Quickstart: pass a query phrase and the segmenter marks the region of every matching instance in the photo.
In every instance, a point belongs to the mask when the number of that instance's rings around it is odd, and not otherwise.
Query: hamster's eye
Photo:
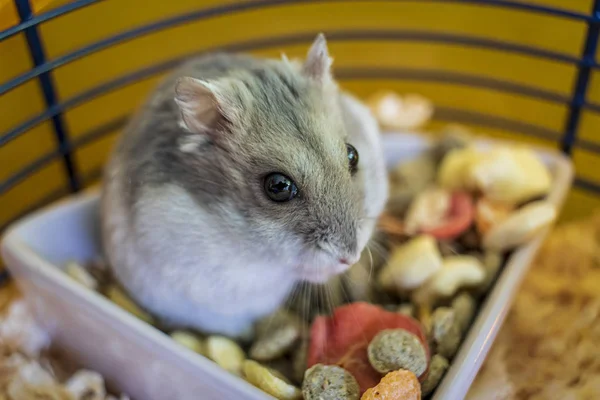
[[[270,199],[276,202],[285,202],[293,199],[297,195],[298,191],[296,184],[288,177],[280,173],[271,173],[264,179],[264,188],[265,192]]]
[[[356,172],[359,160],[359,156],[358,152],[352,145],[348,144],[346,144],[347,150],[347,155],[349,164],[349,168],[352,174]]]

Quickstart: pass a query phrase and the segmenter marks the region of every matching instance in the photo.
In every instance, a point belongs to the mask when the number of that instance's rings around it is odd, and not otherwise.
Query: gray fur
[[[127,128],[117,145],[107,169],[103,193],[103,234],[105,250],[117,278],[140,304],[168,322],[209,331],[238,335],[257,318],[267,314],[280,305],[294,284],[301,279],[321,281],[346,269],[338,263],[339,258],[357,261],[387,197],[387,183],[377,134],[365,135],[366,130],[376,130],[376,124],[357,101],[339,92],[329,73],[329,61],[324,39],[316,41],[304,65],[295,62],[257,59],[242,55],[217,54],[190,60],[162,82]],[[211,90],[211,100],[219,118],[186,125],[197,106],[175,89],[194,81],[180,81],[181,77],[193,77]],[[263,178],[271,172],[280,172],[292,177],[299,189],[299,196],[288,203],[273,203],[263,192]],[[359,172],[353,176],[348,169],[345,142],[353,144],[359,151]]]

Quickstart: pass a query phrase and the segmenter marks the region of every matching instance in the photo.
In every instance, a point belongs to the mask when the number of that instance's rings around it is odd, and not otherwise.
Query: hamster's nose
[[[349,258],[343,257],[338,260],[340,264],[346,265],[350,266],[358,262],[358,257],[353,257]]]

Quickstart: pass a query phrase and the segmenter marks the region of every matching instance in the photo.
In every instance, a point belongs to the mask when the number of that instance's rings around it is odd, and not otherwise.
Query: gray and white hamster
[[[133,117],[118,142],[107,165],[103,182],[101,214],[103,249],[116,279],[139,304],[167,324],[234,336],[243,335],[253,322],[280,307],[295,284],[302,280],[319,283],[346,270],[358,260],[387,201],[388,185],[377,123],[365,105],[339,90],[330,70],[331,61],[324,36],[319,34],[304,61],[260,59],[245,55],[214,54],[190,60],[161,82],[142,109]]]

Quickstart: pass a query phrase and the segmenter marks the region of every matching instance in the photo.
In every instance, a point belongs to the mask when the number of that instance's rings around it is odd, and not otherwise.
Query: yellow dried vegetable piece
[[[387,265],[382,270],[378,277],[379,282],[382,287],[387,290],[395,290],[399,292],[416,288],[421,285],[442,267],[442,259],[435,239],[429,235],[420,235],[393,250]]]
[[[201,338],[189,332],[185,331],[173,331],[170,335],[173,340],[183,346],[199,354],[205,355],[204,344]]]
[[[126,311],[127,311],[142,320],[150,324],[154,324],[154,320],[151,315],[144,311],[127,296],[120,288],[115,285],[110,285],[106,292],[106,296],[114,303]]]
[[[488,151],[483,153],[477,162],[471,165],[468,178],[485,196],[491,200],[507,204],[518,204],[549,193],[551,183],[551,176],[547,168],[532,150],[522,147],[497,146]]]
[[[467,286],[473,286],[482,282],[485,277],[484,269],[479,259],[473,256],[463,255],[458,256],[450,256],[445,259],[442,267],[433,277],[430,284],[432,289],[438,294],[444,296],[453,296],[459,288]]]
[[[446,257],[443,262],[443,266],[422,286],[417,289],[413,295],[413,300],[418,304],[430,304],[439,298],[445,298],[453,296],[458,290],[464,287],[471,287],[479,285],[484,281],[486,274],[483,266],[480,260],[474,256],[464,255]]]
[[[525,243],[532,239],[544,229],[550,226],[555,220],[557,216],[556,206],[547,201],[537,201],[526,205],[512,213],[510,216],[500,223],[493,227],[484,235],[482,244],[484,249],[499,251],[509,250]]]
[[[211,336],[207,338],[205,346],[206,356],[215,362],[224,369],[237,375],[240,375],[243,363],[246,358],[246,355],[240,346],[232,340],[222,336]]]
[[[303,398],[300,390],[285,380],[285,378],[279,374],[253,360],[245,360],[243,363],[243,370],[246,380],[253,385],[274,397],[281,400],[294,400]]]
[[[443,188],[450,190],[472,189],[474,183],[470,181],[470,172],[472,168],[481,158],[481,152],[472,146],[452,150],[443,158],[439,168],[437,179],[438,184]]]

